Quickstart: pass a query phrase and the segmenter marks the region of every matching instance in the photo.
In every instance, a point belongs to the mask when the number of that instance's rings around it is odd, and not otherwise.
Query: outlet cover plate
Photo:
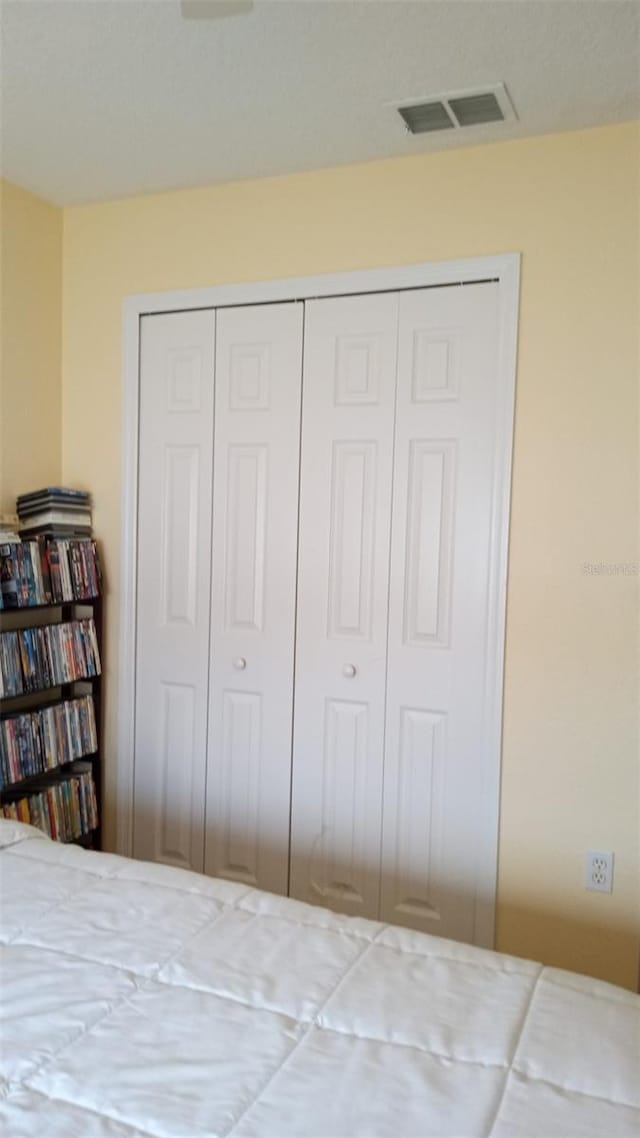
[[[613,889],[613,870],[614,854],[610,851],[596,851],[588,850],[586,860],[586,877],[585,886],[587,890],[610,893]]]

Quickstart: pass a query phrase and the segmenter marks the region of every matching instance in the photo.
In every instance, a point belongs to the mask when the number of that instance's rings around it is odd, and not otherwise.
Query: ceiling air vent
[[[417,105],[399,107],[398,111],[404,121],[408,131],[413,134],[424,133],[446,129],[453,129],[455,125],[442,102],[431,102]]]
[[[460,127],[469,126],[498,121],[504,121],[505,117],[495,96],[491,91],[483,94],[473,95],[450,99],[449,106],[455,117]]]
[[[395,105],[408,131],[413,134],[418,134],[449,129],[516,120],[515,112],[506,89],[502,83],[480,90],[454,92]]]

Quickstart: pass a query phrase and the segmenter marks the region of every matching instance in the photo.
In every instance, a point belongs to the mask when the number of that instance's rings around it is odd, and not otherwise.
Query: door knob
[[[356,674],[357,669],[354,664],[347,663],[343,665],[342,672],[344,677],[349,678],[353,678]]]
[[[234,661],[234,668],[240,671],[246,669],[246,659],[242,657],[237,657]]]

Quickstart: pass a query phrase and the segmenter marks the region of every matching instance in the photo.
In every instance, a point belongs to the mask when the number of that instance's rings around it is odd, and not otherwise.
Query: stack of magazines
[[[91,514],[90,495],[84,491],[58,487],[50,487],[19,496],[16,505],[20,526],[20,535],[23,540],[42,534],[58,538],[91,537]]]

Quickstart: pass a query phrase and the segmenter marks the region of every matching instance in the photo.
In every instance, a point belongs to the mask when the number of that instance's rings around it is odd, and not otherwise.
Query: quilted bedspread
[[[2,1005],[0,1132],[8,1138],[159,1138],[337,1136],[545,1138],[619,1138],[640,1135],[640,998],[607,984],[521,960],[389,926],[333,915],[325,910],[184,871],[55,844],[28,827],[5,821],[0,828],[2,905]]]

